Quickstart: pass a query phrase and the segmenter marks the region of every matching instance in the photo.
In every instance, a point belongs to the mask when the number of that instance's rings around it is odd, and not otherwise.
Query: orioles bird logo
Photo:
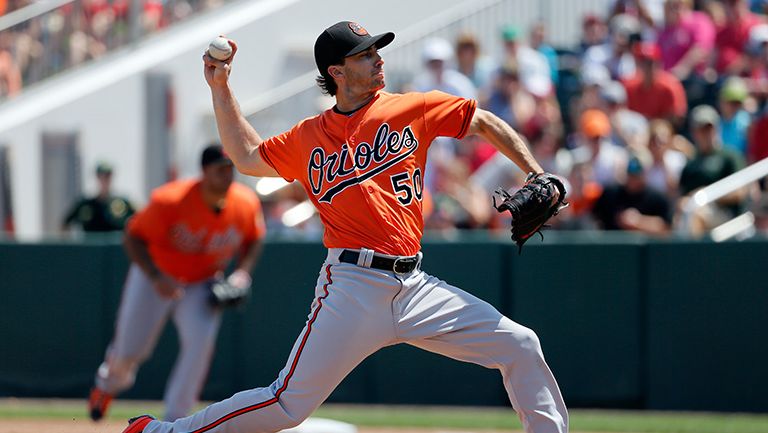
[[[354,22],[349,22],[349,26],[352,31],[359,36],[365,36],[369,35],[368,31],[359,24]]]

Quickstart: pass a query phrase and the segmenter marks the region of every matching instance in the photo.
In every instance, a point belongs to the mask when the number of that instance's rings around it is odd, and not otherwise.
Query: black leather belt
[[[383,257],[374,253],[370,266],[372,268],[404,274],[412,272],[418,266],[419,260],[418,256],[406,257],[395,257],[397,258]],[[360,254],[358,251],[348,250],[344,250],[339,257],[339,261],[357,265]]]

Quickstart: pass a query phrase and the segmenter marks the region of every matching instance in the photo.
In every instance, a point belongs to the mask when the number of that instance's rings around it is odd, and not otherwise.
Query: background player
[[[131,203],[126,199],[112,194],[111,186],[113,171],[112,166],[104,162],[100,162],[97,166],[95,172],[98,181],[99,189],[97,195],[90,197],[83,197],[76,202],[65,217],[61,228],[66,231],[72,224],[76,224],[85,232],[99,232],[122,231],[128,218],[134,214],[135,210]]]
[[[149,204],[129,221],[124,243],[128,255],[132,262],[125,284],[113,339],[107,350],[106,358],[97,371],[95,385],[88,400],[91,418],[98,421],[105,415],[113,396],[133,385],[138,367],[151,353],[169,315],[173,317],[180,340],[180,352],[167,385],[164,400],[166,407],[165,419],[174,420],[189,413],[201,392],[213,352],[221,314],[220,309],[209,306],[209,284],[216,274],[223,272],[234,256],[240,255],[236,268],[227,280],[234,286],[251,286],[250,273],[260,254],[264,229],[260,203],[255,193],[245,186],[233,182],[233,164],[219,145],[211,145],[202,152],[202,178],[170,182],[153,191]]]
[[[315,42],[315,59],[321,75],[317,81],[326,92],[336,97],[336,105],[320,115],[304,120],[285,133],[264,141],[241,114],[228,83],[232,59],[222,62],[204,54],[205,77],[210,87],[221,140],[241,172],[256,176],[281,176],[290,181],[299,180],[314,203],[325,226],[324,243],[329,252],[319,276],[309,318],[277,379],[269,387],[246,390],[173,423],[154,421],[149,415],[133,418],[124,433],[217,432],[271,432],[295,426],[312,413],[355,366],[382,347],[402,343],[499,370],[510,399],[527,432],[550,433],[568,431],[567,412],[555,379],[545,363],[536,333],[503,316],[493,306],[420,270],[421,254],[423,177],[429,144],[438,136],[462,138],[469,133],[480,133],[526,172],[543,172],[513,128],[485,110],[476,109],[476,102],[439,92],[400,94],[384,93],[383,61],[377,51],[394,40],[393,32],[372,36],[357,23],[341,22],[326,29]]]

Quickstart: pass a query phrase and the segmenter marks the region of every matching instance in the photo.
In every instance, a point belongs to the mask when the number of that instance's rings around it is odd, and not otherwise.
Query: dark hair
[[[317,85],[321,88],[322,93],[333,96],[337,93],[338,87],[334,80],[327,74],[321,74],[316,77],[316,81]]]
[[[321,74],[316,77],[316,83],[321,89],[323,93],[331,96],[335,96],[338,90],[338,86],[327,70],[321,72]],[[344,59],[342,59],[341,62],[331,65],[336,65],[340,66],[344,65]]]

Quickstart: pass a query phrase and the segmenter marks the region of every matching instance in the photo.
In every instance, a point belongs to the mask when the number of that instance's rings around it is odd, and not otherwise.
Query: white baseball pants
[[[488,303],[417,269],[405,275],[339,262],[340,249],[331,249],[318,278],[315,296],[306,326],[299,336],[282,371],[270,386],[243,391],[173,423],[153,421],[144,429],[144,433],[269,433],[296,426],[320,405],[351,370],[367,357],[383,347],[400,343],[406,343],[456,359],[500,370],[510,400],[528,433],[563,433],[568,431],[567,411],[556,382],[544,360],[538,338],[534,332],[505,317]]]
[[[220,321],[221,313],[207,305],[207,291],[203,282],[184,286],[184,296],[178,300],[168,300],[159,296],[148,278],[137,265],[132,264],[129,270],[121,300],[114,337],[107,350],[106,358],[97,371],[96,386],[114,396],[133,386],[138,367],[150,356],[165,325],[171,315],[178,332],[180,351],[167,384],[164,397],[166,412],[164,420],[174,420],[188,415],[197,402],[205,380],[213,353]]]

